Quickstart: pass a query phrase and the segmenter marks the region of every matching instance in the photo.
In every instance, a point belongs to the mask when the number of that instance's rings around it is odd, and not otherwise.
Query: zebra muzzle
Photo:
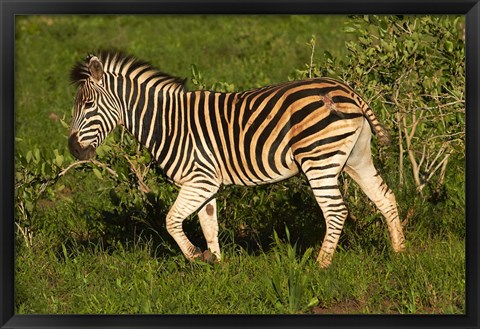
[[[92,159],[95,155],[95,149],[93,146],[89,145],[86,147],[82,147],[78,140],[78,136],[75,132],[75,134],[70,135],[68,142],[70,153],[76,158],[80,160],[85,160]]]

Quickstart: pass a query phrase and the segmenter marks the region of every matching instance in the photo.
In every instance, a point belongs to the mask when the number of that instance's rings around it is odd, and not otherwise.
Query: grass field
[[[407,240],[407,252],[399,255],[392,253],[385,224],[376,209],[363,197],[352,192],[347,198],[354,219],[348,221],[332,266],[323,271],[315,261],[325,227],[320,210],[313,202],[308,188],[301,177],[270,187],[260,187],[252,191],[237,187],[224,188],[219,195],[220,238],[224,262],[213,265],[187,262],[165,229],[164,217],[177,192],[152,168],[148,183],[153,193],[128,193],[134,186],[119,181],[100,168],[84,166],[69,171],[36,198],[23,222],[17,217],[16,274],[16,312],[22,314],[98,313],[102,314],[155,313],[165,314],[192,313],[218,314],[341,313],[463,314],[465,310],[465,237],[464,208],[460,203],[444,201],[432,204],[417,197],[413,187],[399,189],[394,174],[384,179],[396,192]],[[163,71],[181,77],[193,79],[192,64],[201,74],[201,82],[208,87],[218,86],[243,90],[288,80],[310,63],[312,50],[309,44],[313,34],[316,40],[313,61],[322,65],[324,50],[341,59],[347,54],[345,42],[355,37],[342,32],[347,17],[332,16],[55,16],[18,17],[16,24],[16,152],[29,159],[28,166],[60,157],[59,167],[63,169],[74,161],[67,151],[67,129],[61,122],[70,122],[75,88],[69,83],[69,72],[74,63],[96,49],[119,49],[155,64]],[[197,219],[193,216],[184,223],[187,234],[200,245],[205,246]],[[120,163],[110,154],[111,165]]]

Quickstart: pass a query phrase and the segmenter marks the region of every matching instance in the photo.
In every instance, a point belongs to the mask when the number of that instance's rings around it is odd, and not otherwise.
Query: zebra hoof
[[[208,249],[206,250],[202,253],[200,249],[198,247],[195,251],[195,255],[193,256],[193,260],[203,262],[212,265],[216,262],[218,262],[217,258],[218,257],[209,250]]]
[[[208,249],[203,252],[203,261],[209,264],[214,264],[212,263],[218,262],[217,256],[210,251],[210,249]]]
[[[209,250],[208,249],[206,250],[202,253],[200,248],[197,247],[193,257],[193,260],[196,260],[204,262],[209,264],[213,264],[216,260],[216,256]]]
[[[406,249],[405,244],[400,244],[402,245],[394,246],[393,245],[393,249],[395,253],[403,253],[405,250]]]
[[[203,254],[200,248],[199,247],[195,247],[195,253],[194,251],[192,258],[190,259],[194,260],[199,259],[199,260],[203,260]]]
[[[333,256],[334,255],[324,252],[322,250],[317,258],[317,262],[319,263],[320,268],[325,269],[329,267],[331,265]]]

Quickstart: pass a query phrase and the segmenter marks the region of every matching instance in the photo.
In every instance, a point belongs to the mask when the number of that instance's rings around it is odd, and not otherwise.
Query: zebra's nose
[[[76,158],[80,160],[87,160],[93,158],[95,155],[95,149],[93,146],[89,145],[86,147],[82,147],[79,142],[77,133],[70,135],[68,142],[70,153]]]

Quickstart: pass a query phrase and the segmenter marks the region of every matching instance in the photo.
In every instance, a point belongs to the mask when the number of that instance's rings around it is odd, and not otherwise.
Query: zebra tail
[[[364,115],[365,117],[369,123],[372,129],[377,136],[379,143],[383,145],[389,145],[391,141],[390,133],[384,128],[380,122],[371,108],[365,103],[364,102],[364,106],[361,107]]]

